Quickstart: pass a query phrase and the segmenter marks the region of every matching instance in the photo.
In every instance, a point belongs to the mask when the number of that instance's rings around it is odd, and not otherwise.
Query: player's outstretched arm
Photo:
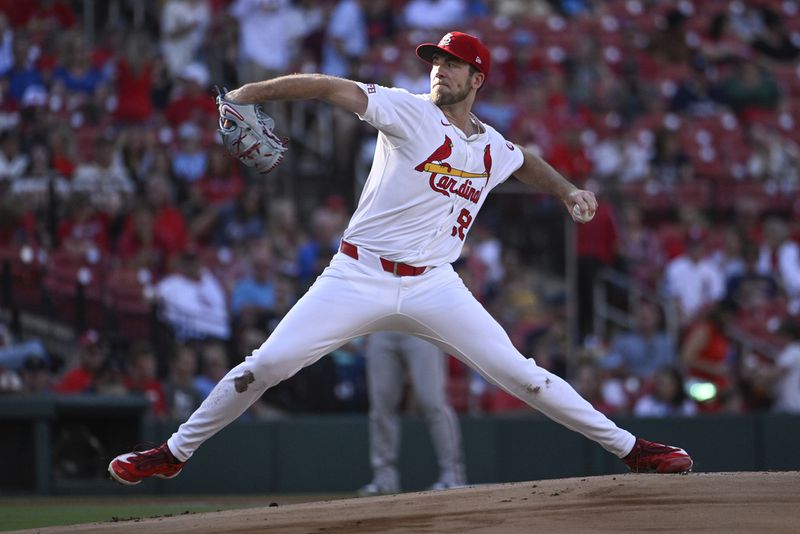
[[[366,112],[368,101],[367,97],[354,81],[321,74],[294,74],[263,81],[249,83],[226,93],[226,98],[234,103],[243,104],[253,104],[266,101],[287,100],[319,99],[340,107],[345,110],[362,115]]]
[[[561,199],[571,217],[577,222],[586,222],[593,217],[597,208],[597,201],[593,192],[579,189],[566,179],[543,159],[520,146],[516,145],[521,151],[524,157],[523,164],[514,174],[517,179],[543,192],[551,194]]]

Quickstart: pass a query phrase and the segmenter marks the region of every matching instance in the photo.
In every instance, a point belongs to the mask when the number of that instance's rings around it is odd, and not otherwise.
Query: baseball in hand
[[[574,204],[572,208],[572,212],[574,217],[577,222],[585,223],[593,219],[594,213],[584,213],[578,204]]]

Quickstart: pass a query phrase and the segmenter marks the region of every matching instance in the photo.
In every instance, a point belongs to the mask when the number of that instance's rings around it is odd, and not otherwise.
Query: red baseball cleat
[[[135,451],[117,456],[109,464],[108,471],[111,477],[118,482],[125,485],[134,485],[139,483],[145,478],[153,476],[164,479],[171,479],[178,475],[184,466],[184,462],[180,462],[173,456],[166,443],[159,446],[139,451]]]
[[[631,472],[638,473],[686,473],[691,471],[693,464],[691,457],[682,449],[637,438],[632,451],[621,460],[629,467]]]

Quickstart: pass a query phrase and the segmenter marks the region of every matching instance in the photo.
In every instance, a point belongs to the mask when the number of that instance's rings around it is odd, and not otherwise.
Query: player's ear
[[[480,88],[481,88],[485,81],[485,76],[482,72],[477,72],[473,74],[472,79],[472,87],[476,89],[476,90]]]

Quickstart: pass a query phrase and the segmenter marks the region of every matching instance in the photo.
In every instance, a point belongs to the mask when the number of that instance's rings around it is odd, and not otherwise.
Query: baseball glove
[[[284,153],[287,149],[288,139],[281,139],[273,133],[274,125],[274,120],[266,114],[259,104],[238,104],[231,102],[225,98],[226,90],[217,88],[218,95],[216,101],[219,112],[219,130],[225,149],[233,156],[246,165],[254,168],[260,173],[267,173],[273,170],[283,159]]]

